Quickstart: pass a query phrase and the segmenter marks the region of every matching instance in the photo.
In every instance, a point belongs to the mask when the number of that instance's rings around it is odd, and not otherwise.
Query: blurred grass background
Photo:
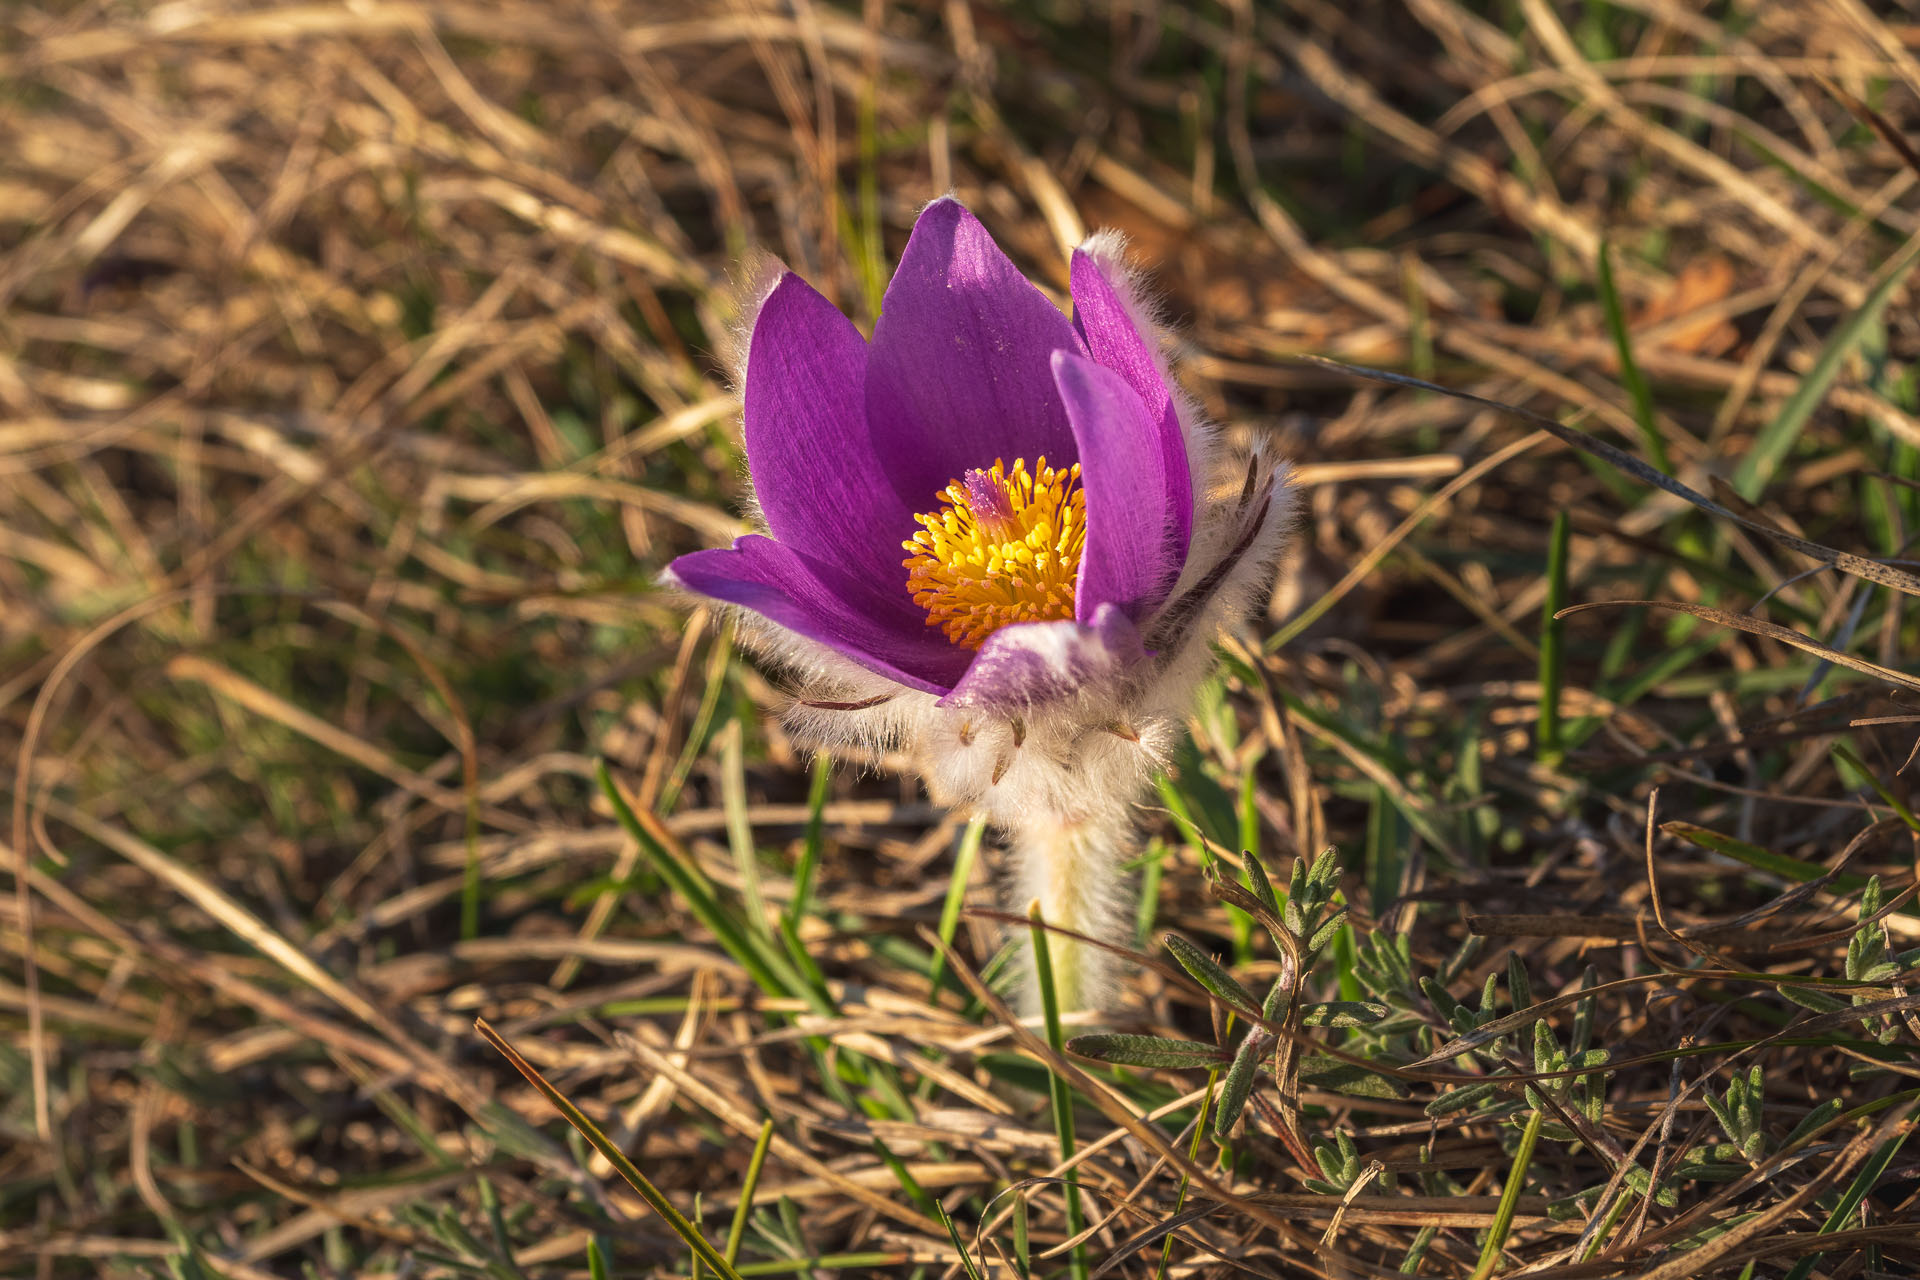
[[[1914,820],[1908,808],[1915,623],[1908,599],[1664,495],[1497,410],[1288,361],[1310,352],[1435,380],[1573,423],[1769,526],[1897,566],[1920,529],[1914,170],[1895,143],[1915,133],[1920,23],[1899,3],[1621,0],[1054,0],[237,4],[183,1],[0,8],[0,696],[10,893],[0,911],[0,1271],[20,1276],[695,1275],[707,1268],[472,1027],[483,1017],[749,1274],[891,1274],[1370,1275],[1914,1276]],[[1141,948],[1171,927],[1264,984],[1280,953],[1205,877],[1250,850],[1274,871],[1331,845],[1348,918],[1301,992],[1392,1009],[1385,1022],[1301,1032],[1353,1060],[1273,1066],[1241,1128],[1217,1138],[1200,1108],[1242,1028],[1165,958],[1143,962],[1114,1027],[1225,1046],[1160,1072],[1068,1061],[1011,1029],[965,980],[996,951],[991,846],[882,759],[816,765],[778,730],[779,678],[734,655],[725,623],[653,586],[668,558],[743,530],[736,406],[721,363],[748,255],[777,254],[868,326],[917,207],[953,189],[1040,284],[1063,294],[1067,250],[1091,228],[1124,230],[1190,350],[1185,378],[1213,417],[1296,458],[1307,517],[1265,617],[1233,640],[1158,802],[1143,812]],[[1071,1085],[1079,1192],[1063,1191],[1047,1068]],[[1721,621],[1638,608],[1550,617],[1559,605],[1633,599],[1724,611]],[[622,826],[594,778],[601,760],[639,816]],[[1724,624],[1751,612],[1832,652]],[[1423,1074],[1407,1064],[1516,1011]],[[1061,1252],[1071,1193],[1095,1231]],[[770,910],[742,908],[743,867]]]

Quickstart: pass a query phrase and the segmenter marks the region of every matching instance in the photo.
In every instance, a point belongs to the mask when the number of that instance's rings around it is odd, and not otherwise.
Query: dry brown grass
[[[1917,636],[1907,599],[1631,483],[1508,414],[1288,361],[1304,351],[1400,370],[1572,420],[1768,524],[1862,556],[1904,557],[1920,520],[1920,333],[1903,269],[1919,227],[1912,168],[1848,108],[1849,95],[1915,136],[1920,26],[1893,4],[1611,2],[979,3],[180,4],[0,9],[0,728],[12,814],[0,932],[0,1271],[16,1275],[586,1274],[589,1239],[619,1274],[686,1274],[686,1249],[471,1028],[483,1016],[721,1241],[764,1118],[775,1130],[742,1260],[824,1273],[958,1275],[934,1199],[997,1275],[1018,1252],[1011,1206],[1028,1201],[1035,1270],[1066,1273],[1042,1062],[1075,1075],[1093,1258],[1151,1277],[1175,1214],[1167,1275],[1316,1275],[1471,1274],[1505,1186],[1525,1189],[1492,1252],[1540,1277],[1917,1275],[1913,961],[1849,985],[1848,946],[1915,947],[1914,836],[1904,816],[1912,699],[1872,669],[1905,670]],[[1414,965],[1469,1005],[1500,975],[1499,1013],[1606,981],[1591,1010],[1536,1008],[1564,1046],[1583,1016],[1612,1057],[1597,1121],[1553,1105],[1532,1159],[1519,1159],[1535,1035],[1413,1067],[1451,1034],[1443,1008],[1405,991],[1392,1036],[1309,1030],[1404,1086],[1384,1100],[1287,1079],[1224,1146],[1191,1134],[1206,1075],[1070,1067],[926,964],[964,816],[938,812],[883,758],[828,782],[816,878],[795,883],[810,816],[807,765],[767,717],[779,683],[732,657],[726,628],[651,587],[667,558],[742,529],[733,402],[720,365],[742,262],[764,250],[800,269],[865,324],[916,207],[952,187],[1048,287],[1085,228],[1127,231],[1191,344],[1190,383],[1215,417],[1297,456],[1308,509],[1297,560],[1201,708],[1166,810],[1144,813],[1159,896],[1141,934],[1172,926],[1271,980],[1274,952],[1207,892],[1203,863],[1254,846],[1271,866],[1337,846],[1356,930],[1305,983],[1314,998],[1368,996],[1364,947],[1404,934]],[[761,991],[613,820],[592,776],[599,757],[687,859],[730,892],[743,846],[823,973],[828,1006]],[[1142,966],[1120,1025],[1193,1039],[1226,1033],[1197,987],[1161,959]],[[1829,668],[1779,638],[1646,611],[1575,614],[1545,640],[1549,598],[1750,609],[1855,661]],[[1765,1067],[1761,1144],[1738,1150],[1706,1106],[1755,1063]],[[1596,283],[1605,245],[1653,412],[1643,422]],[[1305,1186],[1337,1132],[1354,1138],[1362,1176],[1344,1194]],[[1429,1116],[1428,1104],[1484,1074],[1503,1082],[1484,1104]],[[998,926],[962,921],[959,967],[985,963]],[[1670,1204],[1634,1192],[1628,1164],[1679,1175]],[[1845,1111],[1793,1147],[1787,1135],[1829,1097]],[[1860,877],[1880,874],[1888,907],[1863,927]],[[1572,524],[1564,572],[1547,572],[1552,522]]]

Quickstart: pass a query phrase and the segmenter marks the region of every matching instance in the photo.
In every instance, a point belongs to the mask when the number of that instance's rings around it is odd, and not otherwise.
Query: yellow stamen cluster
[[[996,630],[1015,623],[1073,618],[1075,583],[1085,542],[1084,496],[1079,484],[1080,465],[1055,469],[1040,456],[1030,474],[1024,459],[1015,460],[1009,472],[1001,460],[949,483],[939,496],[945,504],[937,512],[915,515],[922,530],[901,545],[912,554],[904,562],[912,599],[928,612],[927,626],[940,626],[954,643],[975,650]]]

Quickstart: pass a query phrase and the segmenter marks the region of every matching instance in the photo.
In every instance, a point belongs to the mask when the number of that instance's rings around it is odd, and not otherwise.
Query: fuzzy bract
[[[1211,640],[1255,602],[1275,559],[1290,498],[1282,466],[1255,454],[1229,460],[1169,374],[1165,344],[1121,260],[1118,237],[1097,235],[1072,254],[1070,317],[1025,279],[969,210],[945,198],[921,212],[869,339],[797,274],[780,275],[750,318],[741,384],[747,463],[765,533],[676,559],[668,576],[682,587],[740,609],[748,629],[800,682],[789,722],[816,743],[906,748],[939,801],[983,808],[1022,845],[1048,845],[1022,875],[1056,924],[1109,933],[1118,871],[1099,876],[1085,867],[1117,862],[1131,832],[1130,806],[1168,747],[1211,660]]]

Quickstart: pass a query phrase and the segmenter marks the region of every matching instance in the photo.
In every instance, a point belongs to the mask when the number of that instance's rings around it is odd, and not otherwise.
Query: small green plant
[[[1363,1160],[1353,1139],[1345,1131],[1335,1130],[1332,1142],[1316,1140],[1312,1151],[1323,1176],[1319,1179],[1307,1178],[1302,1183],[1308,1190],[1327,1195],[1345,1195],[1368,1175],[1381,1191],[1391,1191],[1395,1186],[1392,1172]]]
[[[1744,1077],[1737,1074],[1730,1080],[1723,1095],[1718,1097],[1710,1090],[1705,1093],[1705,1102],[1723,1131],[1740,1154],[1750,1161],[1759,1160],[1767,1146],[1764,1124],[1764,1067],[1756,1062]]]
[[[1411,1097],[1410,1077],[1424,1071],[1450,1075],[1423,1107],[1434,1124],[1495,1135],[1511,1164],[1479,1269],[1489,1275],[1500,1257],[1492,1242],[1512,1230],[1538,1143],[1592,1152],[1605,1176],[1553,1195],[1544,1208],[1550,1219],[1588,1218],[1590,1238],[1605,1240],[1630,1204],[1647,1199],[1663,1209],[1679,1206],[1689,1187],[1738,1179],[1830,1126],[1842,1108],[1833,1099],[1813,1109],[1783,1138],[1769,1133],[1764,1064],[1754,1062],[1703,1098],[1725,1141],[1698,1141],[1632,1157],[1609,1136],[1607,1083],[1616,1060],[1601,1013],[1599,972],[1588,965],[1574,990],[1541,1000],[1527,962],[1517,950],[1476,977],[1481,941],[1471,935],[1441,964],[1427,971],[1417,960],[1412,930],[1356,929],[1341,901],[1338,860],[1330,849],[1311,861],[1296,860],[1280,893],[1257,854],[1243,853],[1241,884],[1216,870],[1209,885],[1214,895],[1268,935],[1279,965],[1263,994],[1198,944],[1178,934],[1165,936],[1166,953],[1206,994],[1213,1016],[1213,1041],[1108,1032],[1078,1037],[1067,1046],[1082,1057],[1149,1070],[1210,1070],[1218,1076],[1208,1129],[1225,1153],[1243,1128],[1257,1120],[1295,1152],[1300,1186],[1326,1197],[1391,1193],[1397,1181],[1348,1124],[1313,1128],[1317,1115],[1293,1102],[1302,1084],[1363,1100]],[[1891,951],[1879,881],[1866,882],[1847,952],[1847,981],[1886,983],[1915,959]],[[1826,1012],[1851,1007],[1811,986],[1775,987]],[[1438,1167],[1416,1179],[1427,1195],[1459,1195],[1463,1187]],[[1874,1015],[1882,1042],[1900,1032],[1885,1015]],[[1316,999],[1315,994],[1341,988],[1362,998]]]

